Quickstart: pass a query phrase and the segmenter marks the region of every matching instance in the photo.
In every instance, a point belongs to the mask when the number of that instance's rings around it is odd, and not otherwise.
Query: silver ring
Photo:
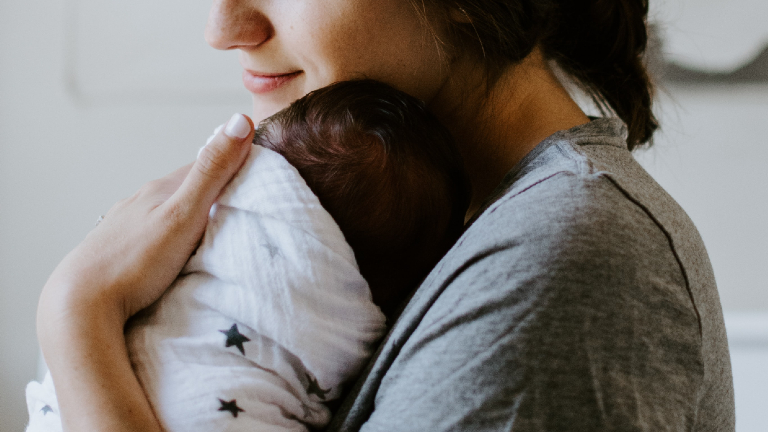
[[[99,223],[103,221],[105,216],[104,215],[100,215],[97,220],[95,224],[96,227],[97,225],[98,227]]]

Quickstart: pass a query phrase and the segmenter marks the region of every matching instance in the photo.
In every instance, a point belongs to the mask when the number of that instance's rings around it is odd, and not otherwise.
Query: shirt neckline
[[[602,118],[590,117],[590,122],[565,130],[558,131],[543,140],[527,154],[508,172],[497,186],[487,197],[473,216],[465,225],[465,230],[471,226],[492,204],[502,197],[515,181],[518,174],[535,159],[552,146],[563,141],[569,142],[575,145],[608,145],[627,149],[627,129],[623,121],[618,118]]]

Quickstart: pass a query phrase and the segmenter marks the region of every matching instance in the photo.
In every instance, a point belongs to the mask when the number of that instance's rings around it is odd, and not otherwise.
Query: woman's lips
[[[301,74],[301,71],[283,74],[273,74],[254,72],[248,70],[244,70],[242,76],[243,81],[246,88],[249,91],[256,94],[262,94],[270,92],[283,86]]]

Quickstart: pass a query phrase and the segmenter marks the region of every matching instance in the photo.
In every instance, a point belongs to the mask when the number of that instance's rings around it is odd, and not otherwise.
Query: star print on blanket
[[[245,355],[245,352],[243,344],[244,342],[248,342],[251,340],[240,333],[238,329],[237,324],[233,324],[229,330],[218,330],[227,336],[225,347],[236,346],[243,355]]]
[[[237,347],[242,355],[246,355],[243,344],[252,340],[240,332],[236,322],[227,330],[217,330],[222,334],[226,335],[225,348],[229,348],[233,346]],[[332,388],[323,389],[316,378],[304,371],[304,375],[306,382],[305,389],[307,395],[315,395],[321,400],[325,400],[327,394],[331,392]],[[238,406],[235,399],[228,402],[218,397],[221,406],[217,411],[229,411],[236,419],[239,412],[246,412]],[[303,402],[300,405],[303,412],[303,418],[308,418],[312,416],[314,410],[310,406]],[[303,369],[304,365],[299,361],[296,365],[298,369]],[[265,370],[270,370],[264,365],[258,365]]]
[[[306,378],[309,382],[307,389],[307,394],[311,395],[312,394],[317,395],[320,399],[324,400],[326,396],[325,395],[331,391],[331,389],[325,390],[322,389],[315,378],[305,373]]]
[[[280,255],[280,249],[271,243],[265,243],[260,246],[266,248],[270,256],[270,258],[276,258],[274,257]]]
[[[221,406],[217,411],[227,411],[231,413],[234,418],[237,418],[239,412],[246,412],[237,405],[236,398],[230,401],[226,401],[219,398],[219,403],[220,401]]]
[[[343,383],[351,381],[365,364],[386,328],[385,317],[372,301],[370,291],[357,266],[354,254],[337,225],[297,172],[281,155],[255,145],[239,173],[233,178],[211,210],[203,239],[175,282],[157,302],[132,319],[126,327],[126,348],[134,371],[163,429],[169,432],[249,431],[262,430],[289,432],[323,429],[329,422],[332,414],[327,402],[341,397]],[[31,425],[26,432],[62,432],[53,384],[49,378],[46,385],[31,383],[26,392]],[[40,410],[50,404],[51,412]]]

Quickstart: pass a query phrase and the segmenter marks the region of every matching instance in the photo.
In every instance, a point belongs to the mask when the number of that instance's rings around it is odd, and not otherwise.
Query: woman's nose
[[[265,42],[271,38],[274,31],[268,18],[255,6],[253,1],[245,0],[214,0],[209,15],[205,31],[205,37],[208,44],[217,49],[224,50],[239,48],[255,47]]]

